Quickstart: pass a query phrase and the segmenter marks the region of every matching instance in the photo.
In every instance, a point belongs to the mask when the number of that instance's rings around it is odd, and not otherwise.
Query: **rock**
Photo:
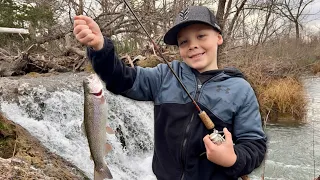
[[[70,163],[59,156],[51,152],[47,149],[35,138],[32,135],[19,125],[12,122],[7,119],[0,113],[0,179],[12,179],[16,180],[23,179],[44,179],[42,180],[51,179],[90,179],[82,171],[75,166]]]
[[[26,162],[18,158],[14,158],[6,159],[0,158],[0,179],[44,179],[44,180],[48,179],[52,179],[51,177],[46,175],[41,169],[37,169],[33,167]]]

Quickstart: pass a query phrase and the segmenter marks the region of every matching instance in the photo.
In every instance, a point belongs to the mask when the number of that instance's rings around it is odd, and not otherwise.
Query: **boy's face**
[[[212,28],[210,25],[200,24],[193,24],[186,27],[180,30],[177,37],[180,55],[186,64],[193,68],[197,70],[201,73],[210,70],[218,69],[217,64],[217,49],[219,44],[220,46],[223,42],[223,39],[221,35]]]

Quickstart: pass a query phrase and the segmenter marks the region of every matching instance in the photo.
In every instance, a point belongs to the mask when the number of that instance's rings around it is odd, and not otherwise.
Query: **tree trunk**
[[[225,25],[224,23],[227,22],[224,19],[224,12],[226,1],[227,0],[219,0],[217,14],[216,12],[216,16],[219,26],[221,27],[222,33]],[[224,58],[222,53],[224,48],[225,48],[225,43],[224,43],[220,46],[219,46],[217,54],[217,62],[219,67],[219,63],[221,60],[222,62]]]
[[[78,10],[77,15],[82,15],[84,11],[84,7],[83,0],[79,0],[79,6]]]
[[[225,25],[224,22],[225,22],[224,19],[224,12],[226,1],[227,0],[219,0],[217,14],[216,12],[216,16],[218,23],[218,24],[221,28],[222,32],[224,28],[224,26]]]
[[[234,27],[236,24],[236,20],[238,20],[239,15],[242,10],[244,9],[244,5],[246,4],[247,0],[242,0],[242,1],[239,7],[238,6],[234,16],[233,17],[230,24],[229,23],[228,29],[225,30],[223,34],[224,34],[224,43],[219,47],[218,52],[218,60],[219,58],[218,65],[219,67],[219,60],[221,62],[225,61],[226,58],[225,57],[224,52],[226,47],[227,47],[229,39],[231,36],[234,29]],[[219,0],[219,4],[220,2],[220,0]],[[223,1],[225,0],[221,0]]]
[[[267,10],[266,18],[262,29],[260,33],[259,34],[257,45],[257,46],[263,42],[263,37],[267,28],[268,28],[270,16],[271,16],[274,4],[273,6],[273,1],[272,3],[268,5]]]
[[[296,36],[296,40],[299,41],[300,37],[300,35],[299,22],[297,21],[293,22],[295,23],[295,28]]]

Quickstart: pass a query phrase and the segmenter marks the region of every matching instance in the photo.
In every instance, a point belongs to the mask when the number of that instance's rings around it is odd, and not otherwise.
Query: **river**
[[[265,168],[265,179],[302,180],[312,180],[320,175],[320,97],[320,77],[310,77],[305,79],[304,80],[304,85],[308,101],[306,121],[305,123],[287,124],[289,123],[275,124],[269,124],[266,129],[266,132],[269,138],[268,151]],[[256,178],[263,172],[262,166],[253,173]]]
[[[18,85],[18,95],[14,100],[9,98],[0,98],[0,109],[4,114],[8,118],[24,127],[42,142],[47,148],[71,162],[84,171],[89,177],[93,177],[93,164],[90,158],[88,145],[81,129],[81,125],[83,114],[83,100],[81,82],[83,74],[78,75],[66,74],[59,77],[40,77],[35,79],[29,78],[17,79],[5,79],[6,82],[16,81]],[[254,171],[250,176],[252,180],[258,180],[263,172],[265,179],[306,180],[312,180],[314,176],[320,176],[320,78],[314,78],[310,77],[305,80],[306,95],[309,101],[306,123],[290,125],[286,124],[267,124],[266,131],[269,137],[268,152],[265,164],[265,168],[262,166]],[[127,148],[123,149],[120,140],[114,135],[109,135],[109,140],[114,149],[106,158],[115,180],[152,180],[156,179],[151,170],[153,142],[153,107],[151,102],[145,102],[133,101],[129,99],[106,92],[106,96],[109,104],[108,112],[109,114],[108,119],[112,128],[121,128]]]

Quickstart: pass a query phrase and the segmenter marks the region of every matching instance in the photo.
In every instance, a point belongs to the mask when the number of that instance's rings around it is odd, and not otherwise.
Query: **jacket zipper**
[[[181,151],[180,151],[182,167],[184,169],[184,165],[185,167],[184,153],[188,138],[188,133],[190,129],[190,126],[194,118],[194,114],[195,115],[193,112],[191,119],[188,124],[186,128],[185,133],[184,139],[182,145]],[[199,97],[200,92],[202,85],[201,81],[197,78],[197,88],[195,97],[195,101],[197,101]],[[183,171],[183,172],[180,179],[183,180],[184,178],[184,170]]]

